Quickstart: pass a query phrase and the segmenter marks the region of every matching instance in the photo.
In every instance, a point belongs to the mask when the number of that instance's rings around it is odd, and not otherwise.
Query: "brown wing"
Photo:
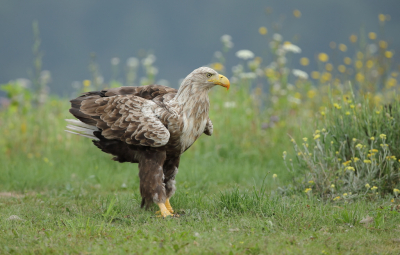
[[[146,86],[142,86],[138,87],[132,86],[128,86],[110,89],[101,91],[104,95],[106,97],[118,95],[132,95],[140,97],[148,100],[152,100],[157,97],[160,96],[171,93],[175,94],[173,95],[174,97],[177,92],[177,90],[173,88],[168,87],[161,85],[148,85]]]
[[[158,106],[153,102],[137,96],[129,95],[120,95],[116,96],[107,97],[91,96],[81,101],[79,111],[91,122],[95,121],[98,128],[102,130],[101,135],[108,139],[119,139],[129,144],[156,147],[163,146],[168,142],[170,135],[168,130],[159,120],[154,111]]]

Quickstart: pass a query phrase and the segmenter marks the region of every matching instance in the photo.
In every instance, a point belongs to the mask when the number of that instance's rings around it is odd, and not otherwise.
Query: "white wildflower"
[[[155,62],[156,58],[154,55],[151,54],[149,55],[145,58],[142,60],[142,64],[145,66],[149,66],[153,64]]]
[[[132,68],[136,68],[138,66],[139,62],[139,60],[138,59],[134,57],[131,57],[127,59],[127,66]]]
[[[240,51],[236,52],[236,55],[237,57],[245,60],[250,59],[254,57],[254,53],[249,50],[238,50]]]
[[[255,79],[257,77],[256,73],[252,72],[248,72],[246,73],[242,73],[240,74],[240,78],[245,79]]]
[[[170,84],[169,81],[168,81],[164,79],[161,79],[157,81],[156,84],[163,85],[164,86],[168,86],[169,88]]]
[[[236,106],[236,102],[228,102],[230,101],[224,103],[224,108],[235,108]]]
[[[283,57],[278,57],[277,61],[279,65],[280,64],[283,65],[287,62],[285,57],[281,56]]]
[[[369,44],[368,47],[368,51],[372,54],[376,53],[378,49],[377,45],[375,44]]]
[[[104,77],[102,76],[98,76],[96,77],[95,77],[97,84],[103,84],[104,80]]]
[[[120,59],[116,57],[115,57],[111,59],[111,65],[118,65],[120,63]]]
[[[234,74],[243,72],[243,66],[241,65],[237,65],[232,67],[232,71]]]
[[[230,35],[224,34],[226,35],[221,36],[221,41],[225,47],[230,48],[234,47],[233,46],[232,37]]]
[[[255,70],[255,72],[258,76],[263,77],[264,75],[264,71],[262,69],[258,68]]]
[[[127,187],[126,183],[122,183],[121,188],[125,188],[123,189],[127,188]]]
[[[50,82],[51,80],[51,74],[49,70],[44,70],[40,72],[40,81],[42,84],[46,84]]]
[[[158,69],[155,67],[152,66],[148,68],[148,74],[153,75],[157,75],[158,73]]]
[[[214,57],[218,59],[219,59],[223,56],[221,52],[219,51],[217,51],[214,53]]]
[[[233,40],[231,39],[233,38],[229,35],[225,34],[226,35],[221,36],[221,42],[225,43],[225,42]]]
[[[295,45],[290,43],[291,44],[284,44],[282,47],[282,49],[286,51],[286,52],[301,53],[301,48]]]
[[[300,104],[301,102],[301,100],[297,98],[290,96],[288,97],[288,101],[289,101],[296,104]]]
[[[276,50],[276,54],[279,56],[284,56],[286,52],[285,51],[283,48],[280,48]]]
[[[31,81],[29,79],[23,78],[18,78],[17,80],[16,78],[16,83],[20,85],[20,86],[24,88],[28,88],[31,87]]]
[[[282,41],[283,38],[280,34],[276,33],[273,35],[273,40],[278,41]]]
[[[293,75],[299,78],[304,79],[308,79],[308,74],[305,72],[301,70],[295,69],[292,70]]]
[[[271,41],[269,44],[269,45],[271,49],[275,49],[278,45],[279,44],[275,41]]]

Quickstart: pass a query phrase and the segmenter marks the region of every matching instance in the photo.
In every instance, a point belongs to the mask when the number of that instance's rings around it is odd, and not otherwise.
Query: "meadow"
[[[177,178],[177,194],[170,200],[180,217],[162,219],[155,215],[156,207],[148,211],[140,209],[139,179],[137,165],[112,161],[110,156],[95,148],[89,139],[65,133],[66,118],[70,118],[68,99],[45,94],[44,89],[48,82],[41,68],[40,42],[34,47],[35,67],[31,88],[26,87],[20,79],[1,86],[9,98],[9,104],[0,109],[0,237],[0,254],[9,254],[234,254],[398,254],[400,247],[400,218],[398,142],[397,71],[392,59],[393,54],[386,41],[373,32],[350,36],[348,44],[330,43],[331,53],[316,53],[316,70],[305,72],[294,68],[294,56],[302,51],[294,42],[285,41],[279,34],[260,27],[260,38],[268,42],[270,54],[256,57],[250,50],[237,51],[238,64],[233,67],[230,92],[215,88],[210,94],[211,107],[210,114],[215,131],[211,137],[203,136],[183,155]],[[90,67],[92,77],[76,87],[77,93],[108,87],[152,83],[155,79],[154,63],[150,54],[140,62],[134,59],[128,62],[125,81],[111,80],[105,85],[93,60]],[[222,36],[223,49],[215,54],[210,66],[222,73],[226,72],[225,56],[232,50],[231,37]],[[308,69],[314,58],[300,57],[299,65]],[[139,67],[143,69],[145,77],[137,79]],[[384,27],[385,16],[379,15],[378,20]]]

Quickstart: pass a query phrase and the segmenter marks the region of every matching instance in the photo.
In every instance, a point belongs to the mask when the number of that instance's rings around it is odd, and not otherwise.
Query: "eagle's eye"
[[[209,78],[213,75],[211,73],[207,73],[207,77]]]

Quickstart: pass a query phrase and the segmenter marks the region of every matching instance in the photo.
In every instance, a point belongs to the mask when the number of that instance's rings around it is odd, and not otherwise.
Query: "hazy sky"
[[[280,32],[286,40],[292,41],[295,35],[300,39],[296,42],[303,50],[295,59],[305,56],[313,59],[317,52],[329,52],[329,42],[333,41],[349,45],[349,34],[359,34],[362,27],[367,32],[379,32],[378,14],[383,13],[391,16],[385,27],[385,36],[390,44],[390,49],[400,53],[400,1],[392,0],[354,0],[350,1],[328,0],[236,1],[232,0],[180,1],[167,1],[163,0],[145,1],[119,0],[112,1],[98,0],[70,0],[66,1],[44,0],[0,0],[0,52],[0,84],[21,77],[29,78],[27,71],[32,68],[32,20],[38,20],[41,33],[44,69],[50,70],[52,74],[51,92],[67,95],[72,91],[71,82],[90,78],[88,67],[90,53],[95,52],[106,82],[111,78],[110,60],[114,57],[120,58],[123,65],[129,57],[137,56],[141,50],[152,51],[157,58],[156,65],[159,70],[157,79],[168,79],[172,86],[178,87],[178,81],[196,68],[212,61],[214,52],[221,49],[220,37],[224,34],[232,35],[234,46],[228,57],[229,66],[239,63],[233,53],[241,49],[249,49],[261,56],[268,52],[268,42],[258,34],[258,27],[263,26],[268,27],[268,34],[272,36],[274,28],[273,23],[281,23]],[[293,18],[293,9],[301,10],[302,15],[300,19]],[[267,16],[264,10],[269,6],[272,10],[272,14]],[[399,54],[395,54],[395,61],[400,62]]]

